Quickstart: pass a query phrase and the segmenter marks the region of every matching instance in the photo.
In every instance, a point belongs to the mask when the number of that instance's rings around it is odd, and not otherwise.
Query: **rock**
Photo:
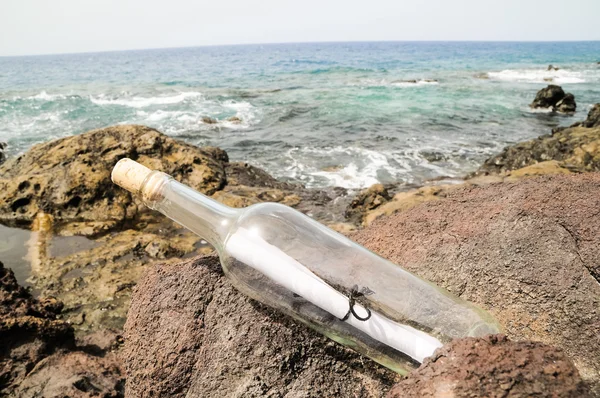
[[[489,74],[487,73],[479,73],[473,76],[476,77],[474,78],[485,80],[489,80]]]
[[[549,71],[557,71],[561,69],[557,67],[556,67],[551,64],[550,64],[547,69]]]
[[[546,88],[539,90],[534,100],[530,105],[531,108],[551,108],[554,112],[571,113],[576,110],[575,97],[571,94],[566,94],[560,86],[554,85],[548,85]]]
[[[464,186],[446,193],[446,197],[419,205],[408,211],[385,217],[350,237],[371,250],[463,298],[489,310],[500,321],[510,339],[539,341],[562,349],[574,362],[584,380],[592,383],[595,395],[600,393],[600,289],[600,172],[528,178],[514,182],[494,183],[483,186]]]
[[[361,191],[356,195],[347,208],[345,214],[346,218],[357,223],[362,223],[364,217],[367,212],[375,209],[387,202],[392,198],[383,184],[375,184],[370,187]]]
[[[592,397],[572,362],[561,350],[536,342],[513,342],[501,335],[490,335],[483,338],[468,338],[456,340],[436,351],[434,355],[426,359],[419,369],[411,374],[407,379],[400,382],[388,393],[387,398],[416,397],[531,397],[569,397],[576,398]]]
[[[122,386],[124,381],[116,354],[100,347],[92,353],[91,346],[80,347],[76,344],[73,327],[68,323],[58,318],[63,304],[52,298],[34,299],[26,289],[18,285],[12,271],[3,267],[0,262],[0,350],[0,391],[8,396],[30,397],[45,396],[49,397],[62,396],[87,397],[95,396],[116,397],[123,396]]]
[[[599,103],[597,104],[596,104],[591,108],[585,121],[582,122],[581,126],[584,127],[590,128],[595,127],[600,127],[600,103]]]
[[[206,124],[216,124],[219,122],[214,118],[208,117],[204,116],[206,117],[202,117],[201,121]]]
[[[233,117],[230,117],[226,120],[233,124],[241,124],[242,120],[239,117],[235,116],[231,116]]]
[[[5,162],[6,158],[4,151],[6,149],[7,145],[6,143],[2,142],[0,142],[0,165]]]
[[[206,256],[173,265],[152,265],[135,288],[135,292],[125,328],[125,348],[122,356],[127,373],[126,392],[129,397],[167,396],[172,397],[310,397],[339,396],[382,397],[399,376],[318,334],[302,324],[253,301],[237,291],[223,275],[217,256]]]
[[[28,243],[31,266],[30,282],[40,294],[57,297],[65,306],[62,316],[76,327],[77,331],[86,333],[103,328],[121,329],[124,323],[131,291],[143,269],[154,262],[177,262],[182,258],[213,251],[201,238],[156,212],[150,211],[137,199],[110,181],[111,169],[120,158],[130,157],[149,167],[161,170],[200,191],[231,206],[238,207],[265,201],[279,202],[296,208],[326,223],[342,222],[345,190],[309,190],[300,185],[280,182],[261,169],[242,163],[230,163],[226,151],[212,147],[199,148],[170,138],[153,129],[141,126],[118,126],[98,130],[36,146],[23,155],[0,166],[0,222],[28,226],[33,232]]]
[[[475,175],[506,173],[528,166],[547,161],[557,161],[560,167],[569,170],[579,172],[600,171],[600,126],[591,128],[581,127],[575,127],[554,130],[554,134],[540,137],[536,139],[516,144],[506,148],[499,154],[485,161]]]
[[[151,168],[158,169],[172,175],[177,179],[209,195],[225,186],[225,174],[222,162],[212,156],[211,152],[170,138],[149,127],[133,125],[123,125],[98,130],[37,145],[21,156],[9,160],[0,167],[0,221],[7,223],[31,224],[38,212],[42,211],[52,216],[56,222],[89,221],[93,222],[122,223],[135,217],[143,210],[141,203],[124,190],[113,184],[110,179],[110,173],[115,163],[122,158],[129,157]]]

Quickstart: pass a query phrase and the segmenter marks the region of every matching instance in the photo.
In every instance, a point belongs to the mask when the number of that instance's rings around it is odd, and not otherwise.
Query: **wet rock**
[[[593,127],[600,127],[600,103],[598,103],[593,106],[590,110],[586,119],[581,124],[582,127],[592,128]]]
[[[483,338],[468,338],[456,340],[436,351],[434,355],[426,359],[420,368],[395,386],[386,398],[417,397],[439,397],[443,396],[460,397],[569,397],[576,398],[592,397],[572,362],[561,350],[536,342],[513,342],[501,335],[491,335]]]
[[[574,127],[557,130],[551,135],[542,136],[536,139],[520,143],[506,148],[499,154],[485,161],[475,175],[494,174],[505,174],[521,168],[548,161],[557,161],[562,168],[578,172],[600,171],[600,126],[591,128],[581,127]]]
[[[339,396],[382,397],[399,376],[314,332],[302,324],[253,301],[237,291],[223,275],[217,256],[208,256],[173,265],[156,265],[151,267],[137,285],[125,328],[125,348],[123,356],[128,377],[126,388],[127,396],[134,397],[169,396],[174,397],[230,397],[301,396],[312,397]]]
[[[548,85],[547,87],[538,91],[534,100],[530,105],[531,108],[542,108],[546,109],[549,108],[556,112],[567,113],[572,113],[576,110],[575,97],[571,94],[565,93],[561,87],[556,85]]]
[[[375,209],[387,202],[392,198],[383,184],[375,184],[370,187],[359,192],[350,203],[346,210],[345,215],[348,220],[361,224],[364,217],[367,212]]]
[[[597,332],[600,324],[600,172],[527,178],[515,182],[493,183],[482,186],[463,186],[446,193],[446,197],[415,206],[411,210],[384,217],[351,237],[371,250],[419,275],[488,310],[501,322],[508,337],[515,340],[534,340],[560,348],[573,360],[583,379],[592,383],[595,394],[600,394],[600,336]]]
[[[205,124],[216,124],[219,122],[214,118],[208,117],[204,116],[206,117],[202,117],[201,121]]]
[[[222,162],[212,156],[210,151],[174,140],[148,127],[133,125],[123,125],[98,130],[37,145],[21,156],[9,160],[0,167],[0,221],[7,223],[21,223],[29,226],[39,211],[50,214],[56,222],[94,222],[121,223],[134,218],[144,209],[140,202],[110,181],[110,173],[115,163],[122,158],[129,157],[151,168],[163,171],[202,192],[211,194],[225,186],[225,174]]]
[[[52,298],[34,299],[26,289],[18,285],[11,270],[7,269],[0,262],[0,342],[0,392],[9,396],[30,397],[45,396],[49,397],[62,396],[87,397],[95,396],[118,397],[122,396],[123,379],[116,354],[100,348],[93,353],[86,351],[89,346],[78,346],[75,339],[73,327],[65,321],[58,318],[63,304]]]
[[[0,142],[0,166],[6,160],[6,156],[4,152],[7,146],[7,144],[3,142]]]
[[[549,71],[557,71],[561,69],[557,67],[556,67],[551,64],[550,64],[547,69]]]
[[[233,124],[241,124],[242,122],[242,120],[240,118],[236,116],[231,116],[233,117],[230,117],[226,120]]]

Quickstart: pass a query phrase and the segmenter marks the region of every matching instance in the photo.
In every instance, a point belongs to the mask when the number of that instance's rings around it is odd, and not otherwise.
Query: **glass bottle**
[[[112,181],[140,197],[146,206],[158,211],[202,237],[212,245],[218,253],[224,273],[241,292],[302,322],[330,338],[363,354],[398,373],[405,374],[450,339],[469,336],[478,336],[499,332],[499,325],[487,312],[416,276],[290,207],[274,203],[260,203],[241,209],[230,208],[200,193],[159,171],[153,171],[130,159],[121,159],[113,169]]]

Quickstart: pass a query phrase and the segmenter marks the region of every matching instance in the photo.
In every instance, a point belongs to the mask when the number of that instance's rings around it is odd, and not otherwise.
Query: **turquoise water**
[[[547,133],[552,126],[567,125],[584,118],[591,104],[600,102],[600,42],[555,43],[398,43],[341,43],[231,46],[24,57],[0,57],[0,141],[9,142],[8,155],[15,155],[40,142],[118,123],[138,123],[152,126],[169,135],[197,145],[217,145],[227,150],[231,158],[261,166],[278,177],[318,187],[335,185],[358,189],[376,182],[418,184],[427,179],[443,176],[457,177],[476,169],[483,160],[509,144]],[[530,111],[527,105],[549,79],[575,95],[579,111],[573,118]],[[203,117],[216,118],[217,124],[203,124]],[[239,124],[226,120],[233,115],[241,119]],[[561,69],[547,72],[548,63]]]

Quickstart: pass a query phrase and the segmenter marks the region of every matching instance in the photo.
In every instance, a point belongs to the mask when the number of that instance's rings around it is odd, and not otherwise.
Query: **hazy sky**
[[[260,1],[240,0],[0,0],[0,55],[19,55],[226,44],[337,41],[408,40],[600,40],[598,17],[600,13],[600,0],[406,0],[264,0]]]

